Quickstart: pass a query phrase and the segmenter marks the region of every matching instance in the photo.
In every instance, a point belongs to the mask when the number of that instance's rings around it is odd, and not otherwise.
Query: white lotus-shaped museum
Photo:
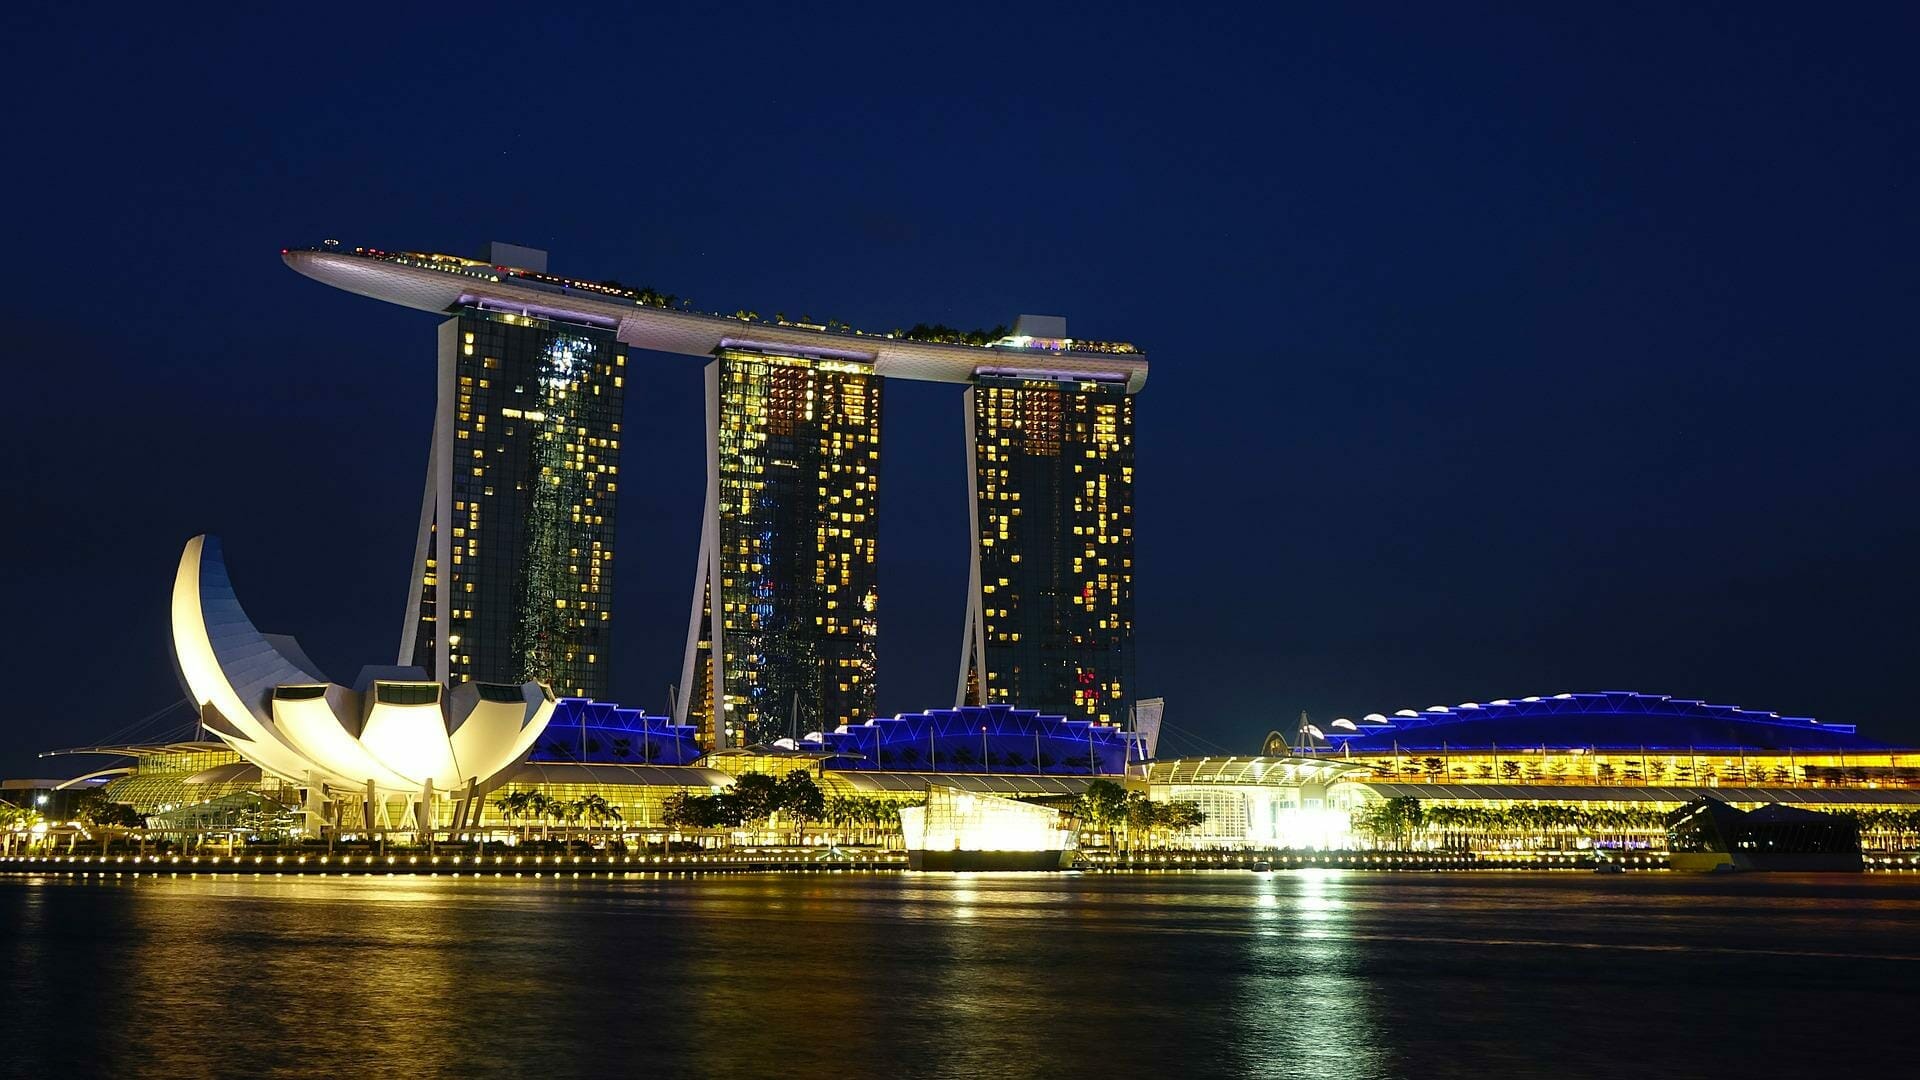
[[[555,708],[551,690],[539,684],[462,683],[449,692],[414,668],[367,669],[353,688],[331,682],[290,638],[260,633],[238,605],[216,536],[198,536],[188,542],[179,564],[172,600],[172,634],[178,671],[212,733],[265,773],[308,789],[323,785],[339,794],[398,794],[431,800],[435,795],[484,794],[499,776],[522,759],[545,728]]]

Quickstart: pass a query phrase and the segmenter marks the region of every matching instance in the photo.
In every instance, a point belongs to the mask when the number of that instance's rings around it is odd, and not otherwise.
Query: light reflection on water
[[[767,875],[703,878],[242,878],[0,879],[0,997],[9,1011],[0,1074],[503,1075],[1172,1076],[1603,1076],[1906,1072],[1904,1055],[1852,1025],[1836,1035],[1832,1018],[1901,1015],[1920,994],[1920,880],[1888,876],[1699,878],[1673,875],[1307,873],[1063,875]]]

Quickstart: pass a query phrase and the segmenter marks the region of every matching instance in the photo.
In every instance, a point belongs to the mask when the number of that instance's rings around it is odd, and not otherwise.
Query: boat
[[[1774,871],[1797,872],[1858,872],[1864,869],[1858,823],[1849,817],[1772,803],[1747,812],[1717,799],[1700,799],[1668,814],[1666,821],[1671,868],[1677,871],[1707,872]]]

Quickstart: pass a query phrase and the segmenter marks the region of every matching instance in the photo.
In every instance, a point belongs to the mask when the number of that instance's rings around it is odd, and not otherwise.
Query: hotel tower
[[[295,271],[343,290],[442,315],[437,414],[400,659],[449,682],[546,680],[559,695],[605,696],[621,402],[628,349],[706,359],[707,480],[696,574],[674,711],[711,748],[751,745],[862,722],[875,716],[881,404],[884,380],[898,378],[964,385],[973,554],[956,703],[1008,704],[1092,722],[1126,723],[1132,703],[1133,397],[1146,382],[1148,362],[1132,345],[1069,338],[1061,317],[1021,316],[1012,334],[957,333],[941,326],[887,334],[697,311],[667,295],[548,274],[544,252],[495,244],[487,259],[328,245],[282,253]]]
[[[707,366],[708,484],[682,685],[691,692],[684,720],[697,725],[710,746],[750,745],[861,722],[874,717],[881,380],[865,360],[786,349],[727,347]]]
[[[436,411],[410,591],[398,659],[449,685],[470,681],[500,683],[543,682],[562,695],[606,697],[619,447],[626,352],[608,328],[488,305],[466,304],[439,326]],[[544,255],[519,249],[515,262],[544,262]]]
[[[979,374],[967,395],[966,431],[973,542],[968,608],[956,700],[958,704],[1010,704],[1076,719],[1122,724],[1132,703],[1133,555],[1133,400],[1124,381],[1027,374]],[[1064,340],[1065,321],[1022,318],[1015,331],[1019,339]]]

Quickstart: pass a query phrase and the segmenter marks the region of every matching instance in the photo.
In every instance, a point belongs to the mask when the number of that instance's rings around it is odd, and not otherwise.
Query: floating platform
[[[917,871],[948,872],[1059,871],[1070,867],[1074,852],[1067,850],[1041,851],[1022,851],[908,850],[908,869]]]

